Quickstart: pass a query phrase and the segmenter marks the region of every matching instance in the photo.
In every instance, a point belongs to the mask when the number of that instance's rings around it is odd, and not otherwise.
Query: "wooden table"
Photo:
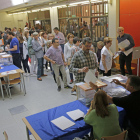
[[[21,77],[21,81],[23,85],[24,93],[24,97],[26,93],[25,83],[23,74],[24,72],[24,71],[20,69],[16,69],[16,72],[19,73],[20,73]],[[6,78],[8,75],[9,74],[5,75],[1,75],[1,72],[0,75],[0,86],[2,94],[2,97],[4,101],[4,96],[2,86],[1,78]]]

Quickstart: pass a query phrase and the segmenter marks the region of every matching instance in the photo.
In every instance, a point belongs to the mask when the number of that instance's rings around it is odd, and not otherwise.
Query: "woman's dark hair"
[[[3,33],[1,30],[0,32],[1,36]]]
[[[30,30],[29,32],[30,36],[36,31]]]
[[[20,40],[18,41],[23,43],[24,40],[22,36],[19,36],[19,38]]]
[[[73,39],[73,43],[76,44],[78,40],[79,43],[80,39],[81,38],[76,37],[74,38]]]
[[[11,28],[9,28],[9,31],[11,31]]]
[[[95,103],[94,101],[95,105],[95,109],[97,116],[99,116],[103,118],[107,116],[109,116],[109,112],[107,108],[107,107],[109,104],[106,92],[102,90],[100,90],[96,93],[95,94],[94,99]]]

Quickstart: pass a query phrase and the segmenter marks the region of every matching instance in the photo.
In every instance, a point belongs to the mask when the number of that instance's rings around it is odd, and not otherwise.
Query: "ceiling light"
[[[20,14],[24,12],[22,12],[17,13]]]
[[[35,10],[32,10],[32,12],[37,12],[41,10],[39,9]]]
[[[7,15],[11,15],[13,14],[9,14]]]
[[[60,8],[58,7],[62,8],[60,7],[66,7],[66,5],[62,5],[58,6],[51,7],[53,8]]]
[[[82,2],[72,3],[68,5],[73,5],[82,4],[89,3],[89,1],[84,1]]]
[[[45,8],[41,9],[41,11],[45,11],[50,9],[48,8]]]
[[[19,14],[17,13],[12,13],[15,14]]]

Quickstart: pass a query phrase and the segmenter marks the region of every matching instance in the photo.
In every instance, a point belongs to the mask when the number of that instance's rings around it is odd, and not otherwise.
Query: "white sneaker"
[[[27,77],[27,73],[24,73],[24,76]]]
[[[72,94],[70,95],[77,95],[77,92],[75,91],[70,93]]]
[[[30,74],[31,77],[36,77],[38,75],[34,74]]]

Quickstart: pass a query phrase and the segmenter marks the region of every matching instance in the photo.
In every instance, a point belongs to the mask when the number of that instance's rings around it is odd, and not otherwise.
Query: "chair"
[[[7,93],[7,95],[9,98],[8,93],[6,85],[7,87],[7,83],[3,80],[1,80],[0,87],[1,85],[1,89],[3,100],[4,100],[3,87],[2,87],[3,85]]]
[[[21,80],[20,73],[17,73],[13,74],[9,74],[8,77],[8,86],[10,97],[11,99],[11,94],[10,87],[12,87],[20,83],[20,92],[21,90]]]
[[[126,140],[127,138],[128,131],[127,130],[125,131],[120,134],[113,136],[106,137],[102,137],[101,140]]]
[[[3,133],[3,134],[5,138],[5,140],[8,140],[8,136],[5,130]]]

